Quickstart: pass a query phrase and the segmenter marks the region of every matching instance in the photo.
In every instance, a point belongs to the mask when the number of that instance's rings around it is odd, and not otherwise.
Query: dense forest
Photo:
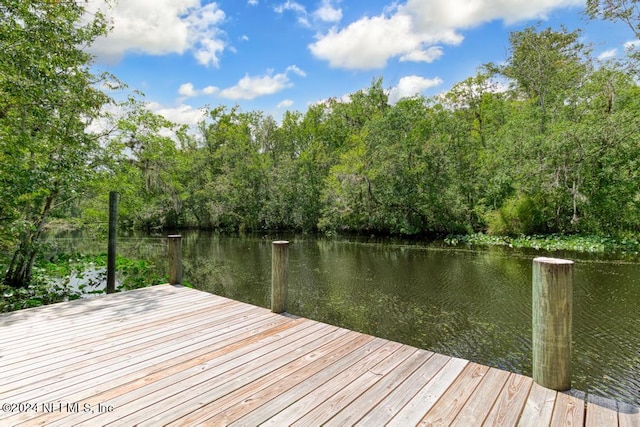
[[[493,234],[568,233],[624,234],[640,232],[640,98],[638,53],[632,50],[620,62],[601,62],[593,57],[590,47],[581,43],[581,32],[532,26],[511,34],[504,64],[484,64],[477,73],[438,96],[406,98],[390,105],[383,78],[374,78],[370,86],[340,99],[328,99],[310,106],[305,112],[287,111],[279,122],[261,112],[220,106],[209,110],[197,129],[181,127],[149,111],[140,97],[117,103],[103,88],[119,84],[114,76],[93,74],[90,56],[78,46],[87,45],[108,30],[104,18],[98,14],[88,23],[83,20],[82,2],[3,0],[0,7],[4,18],[0,27],[0,192],[0,249],[13,254],[4,281],[15,285],[28,280],[41,233],[52,217],[89,226],[106,222],[108,191],[120,192],[120,219],[123,226],[151,229],[194,227],[235,231],[284,230],[308,232],[425,235],[482,231]],[[637,38],[640,34],[634,2],[602,2],[589,0],[586,11],[594,19],[607,19],[628,24]],[[87,125],[101,119],[103,133],[87,133]]]
[[[409,235],[483,230],[498,234],[640,231],[640,88],[628,68],[595,62],[575,31],[529,28],[512,34],[509,55],[505,65],[486,64],[478,74],[454,85],[447,93],[431,98],[415,97],[390,105],[382,78],[344,100],[332,99],[310,106],[306,112],[287,112],[280,123],[260,112],[245,112],[237,108],[214,107],[195,132],[166,133],[173,125],[133,103],[130,112],[117,122],[109,140],[112,163],[96,173],[83,198],[68,206],[87,223],[103,221],[108,190],[121,191],[124,220],[136,228],[193,227],[232,230],[285,230],[335,232],[359,232]]]

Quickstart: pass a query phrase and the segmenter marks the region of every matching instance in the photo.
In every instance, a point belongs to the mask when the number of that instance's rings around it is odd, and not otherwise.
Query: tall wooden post
[[[107,269],[107,283],[106,290],[108,294],[115,292],[115,280],[116,258],[117,225],[118,215],[118,192],[113,191],[109,193],[109,215],[108,238]]]
[[[168,249],[169,271],[169,284],[173,285],[182,284],[182,246],[181,235],[168,235]]]
[[[560,259],[539,257],[533,260],[532,291],[533,349],[533,380],[544,387],[559,391],[571,389],[572,318],[573,268],[573,261]]]
[[[288,269],[288,251],[289,241],[274,241],[272,244],[272,278],[271,301],[271,310],[275,313],[284,313],[287,309],[287,291]]]

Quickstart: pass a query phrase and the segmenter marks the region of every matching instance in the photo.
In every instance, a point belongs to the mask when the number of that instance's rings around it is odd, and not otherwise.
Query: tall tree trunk
[[[57,190],[54,190],[46,199],[42,211],[35,220],[32,228],[26,229],[22,236],[20,244],[13,256],[7,272],[4,279],[5,284],[16,288],[28,286],[32,276],[32,272],[36,256],[39,249],[39,241],[45,226],[46,220],[50,212],[54,200],[57,194]]]

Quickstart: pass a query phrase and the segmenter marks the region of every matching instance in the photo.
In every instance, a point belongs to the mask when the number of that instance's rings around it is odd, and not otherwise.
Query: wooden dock
[[[269,310],[184,287],[165,285],[49,306],[0,315],[0,425],[189,425],[293,425],[326,426],[495,425],[541,426],[545,425],[640,426],[639,408],[576,392],[558,393],[535,384],[530,378],[295,316],[273,314]]]

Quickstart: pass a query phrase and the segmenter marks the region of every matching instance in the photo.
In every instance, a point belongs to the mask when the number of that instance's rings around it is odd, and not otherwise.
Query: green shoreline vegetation
[[[480,246],[505,246],[513,248],[524,248],[539,249],[547,251],[567,251],[611,254],[616,253],[636,255],[640,253],[640,238],[631,236],[618,238],[610,236],[549,234],[545,235],[497,236],[488,235],[483,233],[461,235],[449,235],[444,240],[445,244],[454,245],[462,244]]]

